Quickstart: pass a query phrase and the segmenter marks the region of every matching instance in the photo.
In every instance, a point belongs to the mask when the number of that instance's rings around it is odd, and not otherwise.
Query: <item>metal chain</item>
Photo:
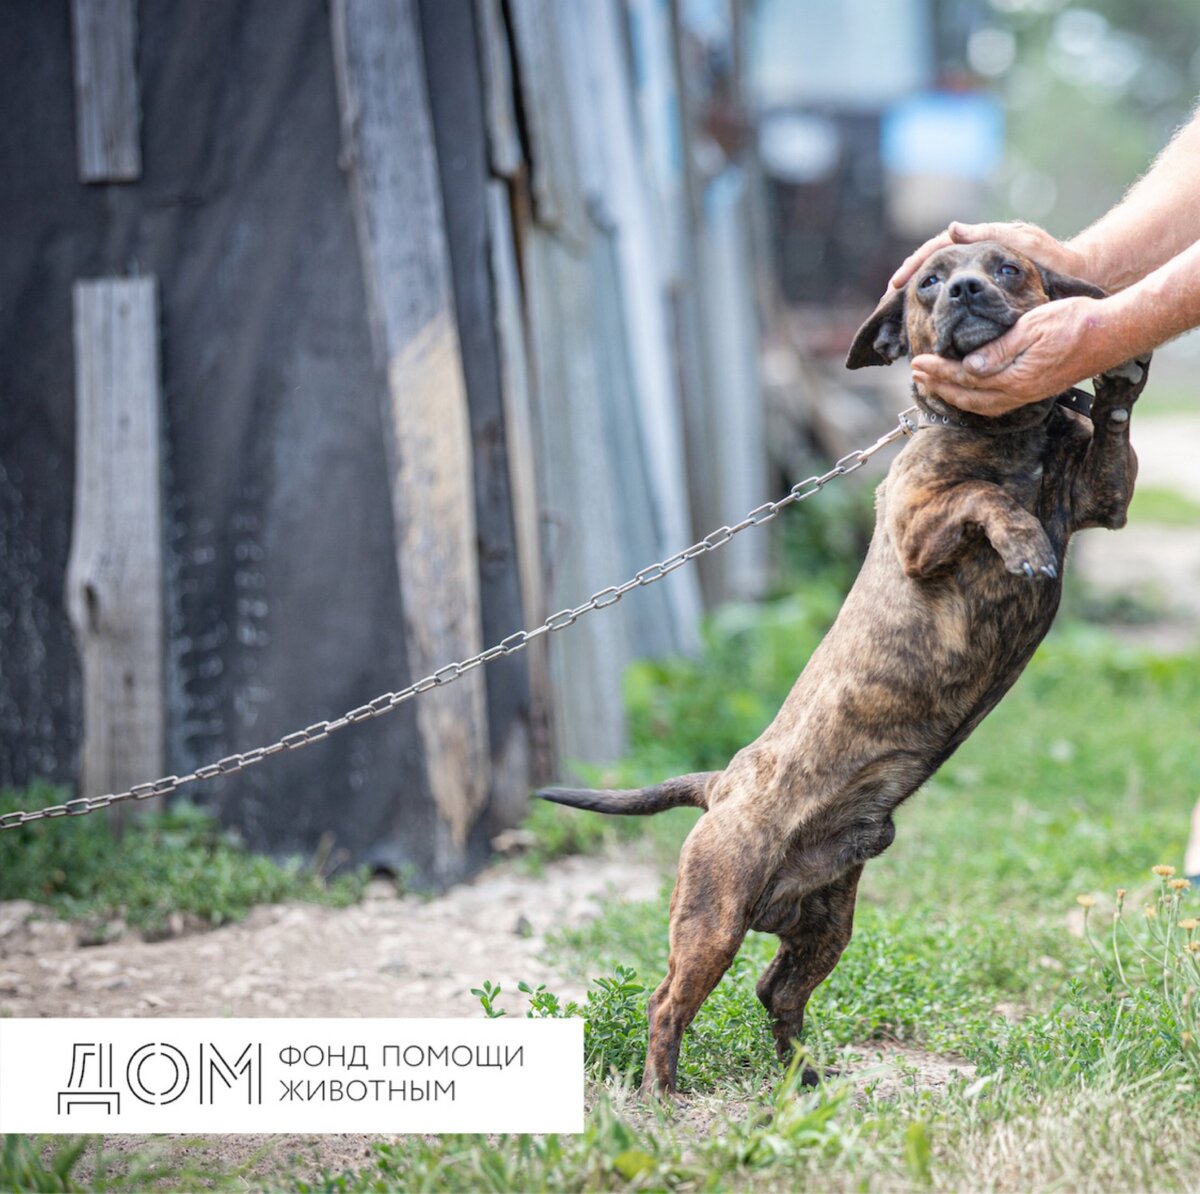
[[[721,547],[746,529],[766,524],[787,506],[814,496],[831,481],[859,469],[873,455],[902,436],[912,434],[916,429],[915,406],[899,414],[899,425],[867,447],[847,454],[826,472],[800,481],[781,499],[758,506],[737,523],[718,528],[693,545],[643,569],[623,584],[602,589],[579,606],[556,611],[535,629],[518,631],[491,647],[460,662],[450,663],[399,691],[385,693],[333,720],[322,721],[287,735],[270,745],[231,755],[182,776],[170,776],[137,785],[121,793],[75,799],[39,810],[11,812],[0,816],[0,832],[43,819],[85,815],[127,800],[138,801],[171,793],[188,784],[240,772],[272,756],[318,742],[347,727],[379,717],[421,693],[444,686],[477,667],[521,650],[538,637],[565,629],[590,612],[612,606],[631,590],[654,584],[689,561]]]

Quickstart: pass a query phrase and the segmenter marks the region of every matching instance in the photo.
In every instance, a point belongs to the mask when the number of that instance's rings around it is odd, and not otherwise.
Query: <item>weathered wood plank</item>
[[[589,595],[622,577],[626,566],[616,513],[618,483],[610,457],[596,363],[594,281],[590,263],[575,256],[558,239],[535,225],[529,229],[524,243],[536,446],[540,465],[549,584],[547,599],[552,610],[576,605]],[[550,641],[551,672],[554,682],[554,729],[560,767],[575,762],[611,762],[626,746],[621,683],[622,672],[632,659],[628,619],[623,609],[585,619]]]
[[[521,169],[523,158],[517,115],[508,36],[502,9],[502,0],[476,0],[478,50],[482,73],[490,165],[493,172],[501,177],[514,178]]]
[[[139,87],[136,66],[136,0],[71,0],[75,89],[77,157],[80,177],[83,182],[116,182],[137,180],[141,172]]]
[[[599,159],[585,175],[591,209],[603,211],[614,230],[616,287],[609,300],[620,314],[606,333],[609,341],[624,341],[633,396],[626,415],[638,429],[638,444],[621,446],[613,456],[623,478],[638,467],[644,472],[643,493],[635,518],[655,531],[649,542],[654,558],[662,558],[692,542],[677,362],[667,311],[672,257],[664,223],[647,176],[642,133],[635,121],[635,88],[628,62],[620,8],[611,2],[565,7],[559,17],[565,34],[563,58],[575,99],[576,142],[592,147],[583,160]],[[697,644],[700,601],[696,572],[690,569],[673,575],[663,586],[667,605],[657,631],[644,646],[651,653],[693,650]],[[621,501],[632,501],[638,489],[622,484]]]
[[[424,68],[412,0],[334,0],[331,18],[346,159],[350,169],[364,274],[376,346],[388,370],[387,423],[393,436],[392,493],[408,661],[414,679],[481,649],[481,635],[470,431]],[[488,798],[488,738],[483,676],[477,670],[443,690],[425,694],[416,706],[428,786],[447,832],[444,863],[449,874]]]
[[[507,188],[501,183],[492,183],[488,191],[488,215],[490,235],[490,262],[494,289],[495,319],[499,347],[506,444],[521,588],[526,622],[542,619],[546,614],[539,540],[539,516],[529,377],[519,281],[513,243]]]
[[[531,188],[535,215],[539,223],[560,233],[578,249],[586,245],[589,235],[589,223],[580,181],[571,105],[578,100],[577,87],[565,76],[562,18],[570,17],[572,6],[559,4],[556,0],[507,0],[511,19],[519,88],[528,144]]]
[[[489,247],[495,321],[500,362],[500,378],[511,505],[523,608],[523,625],[539,624],[548,614],[541,545],[541,516],[531,386],[525,336],[525,325],[507,185],[496,181],[488,188]],[[551,724],[553,701],[546,639],[541,637],[527,648],[532,699],[534,771],[539,779],[553,779],[553,729]]]
[[[475,0],[419,0],[419,18],[439,175],[471,430],[482,636],[488,644],[501,640],[524,622],[516,535],[512,517],[511,474],[507,458],[501,367],[490,256],[489,186],[493,186],[488,166],[484,91],[476,25],[478,15]],[[517,825],[527,813],[530,787],[530,699],[529,658],[523,653],[496,660],[485,671],[491,779],[488,801],[488,827],[491,834]]]
[[[158,323],[156,285],[152,278],[78,281],[73,292],[76,383],[76,465],[73,527],[66,586],[67,607],[82,659],[84,728],[80,768],[80,794],[95,796],[118,791],[162,774],[165,745]]]
[[[709,384],[703,394],[707,405],[699,419],[699,438],[707,459],[700,467],[707,483],[700,495],[697,516],[708,525],[735,518],[767,500],[764,413],[758,366],[758,329],[755,314],[745,176],[731,167],[709,186],[705,206],[705,224],[700,234],[700,262],[703,338]],[[746,599],[761,596],[768,581],[767,536],[744,534],[724,548],[708,573],[713,600]]]

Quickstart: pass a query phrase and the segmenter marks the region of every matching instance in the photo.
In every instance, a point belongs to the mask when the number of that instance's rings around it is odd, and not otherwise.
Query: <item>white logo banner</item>
[[[582,1019],[482,1019],[0,1019],[0,1133],[464,1133],[577,1133],[583,1130],[583,1023]]]

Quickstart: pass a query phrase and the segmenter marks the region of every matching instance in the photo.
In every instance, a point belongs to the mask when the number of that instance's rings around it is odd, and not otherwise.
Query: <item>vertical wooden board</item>
[[[493,172],[501,177],[514,178],[524,163],[515,105],[515,96],[508,35],[502,8],[502,0],[475,0],[478,47],[482,73],[490,166]]]
[[[633,66],[632,81],[648,189],[654,198],[655,212],[663,227],[662,251],[669,285],[683,284],[687,276],[687,213],[684,171],[685,156],[691,149],[684,144],[678,71],[673,39],[671,0],[627,0]]]
[[[540,621],[547,613],[543,589],[539,531],[536,455],[534,447],[529,373],[525,342],[521,295],[512,235],[507,187],[495,182],[488,187],[489,244],[497,336],[500,353],[501,384],[506,443],[523,604],[526,622]]]
[[[517,266],[507,185],[498,182],[488,185],[489,250],[495,321],[500,363],[500,378],[509,484],[525,626],[539,624],[549,613],[543,572],[537,454],[535,443],[531,387],[520,282]],[[534,772],[545,780],[553,777],[552,728],[549,724],[553,703],[548,664],[548,643],[541,637],[527,647],[533,711]]]
[[[136,180],[141,174],[139,86],[136,69],[136,0],[71,0],[75,90],[77,157],[80,177],[83,182],[115,182]]]
[[[407,648],[413,680],[479,651],[481,642],[470,432],[424,70],[412,0],[335,0],[331,12],[340,105],[355,202],[363,268],[376,343],[388,366],[387,416],[394,439],[392,492]],[[486,802],[488,785],[486,709],[483,676],[475,670],[445,689],[422,696],[416,707],[430,792],[447,831],[445,868],[451,870]]]
[[[73,291],[77,426],[74,518],[66,588],[67,606],[82,658],[84,728],[80,772],[80,793],[93,796],[121,791],[162,773],[164,754],[162,526],[160,486],[160,406],[156,284],[151,278],[78,281]]]
[[[624,562],[614,508],[618,483],[611,463],[600,407],[593,336],[595,327],[591,268],[538,227],[532,227],[525,241],[525,256],[537,448],[540,458],[546,534],[544,554],[550,581],[548,600],[553,609],[575,606],[591,594],[621,578]],[[554,720],[560,769],[576,762],[608,762],[618,758],[626,745],[621,677],[632,657],[626,615],[616,610],[587,618],[550,640],[555,702]]]
[[[615,299],[624,315],[613,330],[627,341],[634,398],[630,412],[640,433],[649,501],[643,517],[658,530],[653,551],[659,559],[688,545],[694,538],[688,506],[685,453],[668,298],[672,262],[656,200],[647,181],[639,129],[635,123],[635,99],[617,4],[605,1],[564,11],[564,55],[573,89],[579,93],[575,107],[579,124],[591,123],[598,129],[600,205],[613,221],[619,289]],[[695,649],[701,606],[696,572],[691,569],[677,573],[664,585],[670,609],[662,624],[657,653]],[[582,129],[576,139],[586,140]]]
[[[484,92],[475,0],[418,0],[422,49],[428,89],[471,432],[482,637],[488,643],[499,641],[525,622],[513,512],[511,471],[508,462],[494,284],[490,264],[489,174]],[[528,656],[519,654],[496,660],[485,670],[491,775],[486,826],[491,834],[518,824],[527,813],[530,782],[531,701]]]
[[[559,232],[577,248],[582,250],[590,236],[588,218],[579,176],[575,131],[572,127],[570,86],[562,56],[562,19],[571,17],[573,6],[560,4],[557,0],[507,0],[515,44],[515,58],[530,161],[531,186],[535,215],[540,223]]]
[[[614,233],[599,233],[594,237],[591,265],[597,372],[597,380],[603,399],[600,406],[614,477],[613,510],[622,557],[621,580],[670,553],[662,549],[663,529],[657,517],[651,478],[652,469],[637,410],[638,394],[624,319],[619,253]],[[623,615],[629,624],[632,651],[638,656],[659,657],[671,649],[682,649],[686,640],[677,631],[671,588],[684,570],[645,590],[623,605]]]
[[[758,371],[758,337],[748,239],[746,186],[741,172],[732,167],[710,185],[705,201],[705,225],[701,233],[702,320],[709,382],[702,434],[708,446],[708,484],[702,516],[727,520],[749,511],[768,499],[765,482],[766,458],[762,389]],[[714,596],[721,600],[753,598],[761,595],[768,580],[767,536],[744,533],[723,549],[715,566]]]

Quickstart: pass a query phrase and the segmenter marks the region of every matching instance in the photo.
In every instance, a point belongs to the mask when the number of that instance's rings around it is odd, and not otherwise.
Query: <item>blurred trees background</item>
[[[1060,0],[993,0],[983,5],[944,0],[938,4],[949,26],[962,19],[961,11],[974,8],[961,65],[987,82],[1001,99],[1009,122],[1004,166],[994,185],[992,207],[996,215],[1034,220],[1062,237],[1073,234],[1107,210],[1140,174],[1190,112],[1200,89],[1200,6],[1188,0],[1157,0],[1152,5],[1129,0],[1099,0],[1086,6],[1067,5]]]

